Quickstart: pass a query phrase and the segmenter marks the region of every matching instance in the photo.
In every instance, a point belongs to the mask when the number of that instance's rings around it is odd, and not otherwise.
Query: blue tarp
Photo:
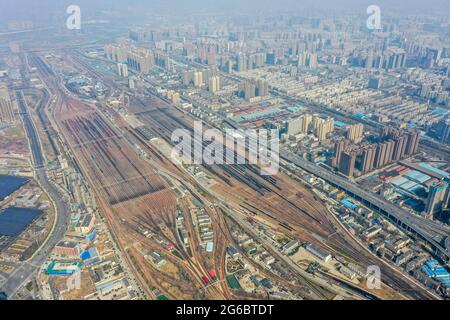
[[[95,248],[91,248],[89,249],[84,251],[80,256],[81,259],[85,260],[97,257],[98,255],[98,253],[96,249]]]

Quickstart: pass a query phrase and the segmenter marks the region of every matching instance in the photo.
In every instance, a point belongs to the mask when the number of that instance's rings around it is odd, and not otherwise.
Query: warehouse
[[[305,249],[309,252],[311,253],[318,258],[324,261],[324,262],[328,262],[332,257],[330,253],[324,251],[310,243],[305,245]]]

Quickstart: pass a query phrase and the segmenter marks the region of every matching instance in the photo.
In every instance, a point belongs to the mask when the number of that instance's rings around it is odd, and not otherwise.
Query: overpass
[[[332,185],[347,192],[352,197],[356,199],[368,207],[375,210],[380,213],[392,222],[402,229],[421,238],[431,246],[435,252],[441,256],[444,260],[450,260],[450,228],[427,219],[412,214],[392,203],[369,191],[363,189],[358,185],[323,168],[303,159],[297,155],[287,150],[280,150],[280,157],[294,164],[304,170],[326,181]]]

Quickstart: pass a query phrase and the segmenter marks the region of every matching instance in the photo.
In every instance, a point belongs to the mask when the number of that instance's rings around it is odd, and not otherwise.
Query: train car
[[[206,286],[210,284],[211,283],[209,279],[208,279],[204,274],[201,278],[203,282]]]
[[[208,272],[208,273],[210,277],[213,282],[217,280],[217,276],[215,271],[214,269],[210,269]]]

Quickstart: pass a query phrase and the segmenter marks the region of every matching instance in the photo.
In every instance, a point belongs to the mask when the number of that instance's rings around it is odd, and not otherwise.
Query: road
[[[26,104],[24,100],[22,92],[17,91],[16,95],[19,105],[19,109],[23,123],[28,139],[32,155],[35,174],[35,179],[45,191],[52,201],[56,210],[56,218],[55,223],[51,232],[47,239],[28,261],[22,263],[14,270],[0,287],[0,291],[6,292],[9,298],[13,298],[18,289],[23,285],[34,275],[39,271],[40,267],[49,256],[57,243],[63,238],[68,226],[70,216],[70,212],[68,204],[65,198],[61,195],[56,187],[48,178],[46,173],[42,151],[39,139],[33,121],[28,113]]]

